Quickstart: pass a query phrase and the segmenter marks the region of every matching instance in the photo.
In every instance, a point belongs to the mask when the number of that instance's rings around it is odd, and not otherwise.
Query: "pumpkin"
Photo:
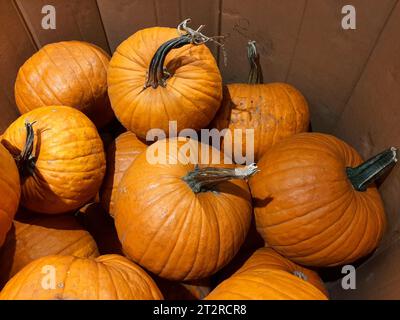
[[[119,135],[109,147],[107,151],[107,168],[101,191],[101,203],[104,209],[112,216],[114,215],[114,208],[115,194],[119,183],[123,175],[127,169],[140,153],[146,149],[146,144],[139,140],[135,134],[128,131]]]
[[[267,150],[279,140],[297,133],[307,131],[309,126],[309,110],[307,102],[301,93],[291,85],[284,83],[273,83],[263,84],[260,64],[254,41],[250,41],[249,46],[249,59],[251,65],[248,83],[227,84],[224,88],[222,105],[211,125],[219,130],[228,129],[224,136],[226,142],[229,134],[229,144],[233,143],[233,150],[241,150],[243,155],[250,161],[258,161]],[[246,135],[246,129],[254,130],[254,145],[250,144]],[[235,156],[235,162],[242,163],[239,157]]]
[[[125,254],[154,274],[170,280],[183,281],[206,278],[217,271],[230,261],[237,252],[245,238],[250,224],[252,211],[251,198],[247,183],[241,180],[247,178],[256,172],[255,167],[235,168],[231,165],[207,163],[201,153],[215,152],[222,157],[222,153],[218,150],[191,139],[174,138],[161,140],[153,144],[133,162],[122,179],[117,191],[115,211],[115,220],[117,232]],[[188,151],[192,161],[185,163],[184,157]],[[152,154],[158,154],[160,162],[153,161]]]
[[[209,278],[198,280],[191,281],[187,282],[176,282],[160,278],[156,278],[155,281],[159,288],[162,293],[165,300],[201,300],[207,296],[210,292],[212,290],[211,281]]]
[[[327,300],[327,293],[321,280],[315,272],[304,268],[284,258],[270,248],[261,248],[256,251],[244,264],[241,268],[228,279],[219,284],[206,298],[206,300],[250,300],[254,299],[259,300]]]
[[[110,62],[108,73],[108,90],[112,107],[117,118],[127,129],[144,139],[150,129],[160,129],[169,134],[169,121],[176,121],[178,131],[188,128],[198,130],[207,126],[215,115],[220,105],[222,97],[222,82],[220,73],[215,60],[210,51],[204,44],[196,44],[192,37],[187,34],[178,35],[176,28],[154,27],[138,31],[118,46]]]
[[[259,161],[260,173],[249,181],[252,193],[255,200],[255,211],[257,228],[266,242],[283,255],[298,263],[311,266],[332,266],[350,263],[366,255],[376,248],[383,234],[386,220],[381,198],[373,181],[396,162],[396,149],[390,149],[364,163],[358,153],[350,146],[343,141],[330,135],[318,133],[302,133],[281,141],[271,148]]]
[[[25,62],[18,71],[15,86],[15,98],[19,111],[23,114],[39,107],[57,105],[66,105],[76,108],[86,114],[98,127],[102,127],[114,118],[107,93],[107,70],[110,58],[106,52],[92,44],[80,41],[64,41],[45,45]]]
[[[118,237],[115,227],[113,218],[105,211],[99,203],[93,202],[86,205],[78,211],[76,215],[79,221],[85,229],[89,231],[89,232],[95,240],[97,244],[99,251],[101,255],[108,254],[119,254],[123,255],[121,244]]]
[[[9,232],[4,245],[0,252],[0,287],[12,276],[20,270],[26,265],[36,259],[45,256],[58,254],[65,255],[72,255],[80,257],[96,257],[99,255],[95,241],[87,231],[83,229],[75,217],[66,215],[59,216],[37,215],[33,215],[27,212],[18,212],[18,217],[13,223],[13,229]]]
[[[9,281],[0,293],[0,300],[153,300],[162,299],[162,295],[152,279],[146,272],[134,263],[119,255],[104,255],[94,259],[69,256],[54,255],[37,259],[26,266]]]
[[[20,180],[18,171],[13,158],[6,148],[0,144],[0,214],[0,246],[2,246],[5,240],[7,233],[11,227],[13,218],[17,210],[19,203],[21,190],[20,189]]]
[[[2,143],[16,159],[21,175],[22,191],[21,204],[26,208],[39,213],[56,214],[67,212],[79,208],[96,195],[100,187],[105,171],[105,156],[102,142],[94,124],[81,112],[73,108],[65,106],[48,106],[35,109],[21,116],[10,125],[2,136]]]

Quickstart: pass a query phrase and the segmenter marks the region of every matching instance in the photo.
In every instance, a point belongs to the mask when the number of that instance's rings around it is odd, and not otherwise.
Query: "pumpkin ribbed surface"
[[[13,218],[17,210],[19,203],[21,190],[19,174],[13,158],[4,146],[0,143],[0,200],[1,204],[0,209],[0,246],[2,246],[4,242],[7,233],[11,227]]]
[[[112,106],[116,116],[125,127],[141,138],[145,138],[148,130],[158,128],[169,134],[169,121],[177,121],[177,131],[187,128],[198,130],[205,127],[210,123],[218,109],[222,98],[222,80],[216,62],[209,49],[204,45],[188,45],[171,51],[167,54],[164,65],[170,74],[165,86],[143,88],[147,79],[148,71],[152,57],[163,43],[178,36],[177,30],[172,28],[154,27],[138,31],[118,46],[110,62],[108,77],[108,90]]]
[[[18,156],[25,146],[27,133],[25,126],[26,122],[33,123],[32,127],[35,134],[33,149],[33,154],[35,158],[33,172],[22,179],[22,193],[21,204],[28,209],[36,212],[54,214],[66,212],[79,208],[96,195],[100,187],[105,171],[105,156],[102,142],[94,124],[82,113],[74,108],[63,106],[49,106],[35,109],[21,116],[9,126],[2,137],[2,143],[13,155]]]
[[[38,259],[29,264],[12,278],[3,289],[0,294],[0,300],[94,300],[145,300],[162,299],[162,295],[149,275],[138,266],[120,255],[107,255],[101,256],[95,259],[56,255]],[[47,274],[42,272],[44,267],[54,267],[56,277],[55,282],[55,288],[50,290],[43,287],[43,278]]]
[[[261,172],[250,179],[250,185],[255,202],[255,213],[258,230],[268,244],[285,256],[298,263],[314,266],[331,266],[349,263],[371,252],[378,244],[383,234],[386,222],[382,201],[376,187],[372,185],[362,192],[355,190],[346,174],[346,167],[355,167],[362,163],[361,158],[355,150],[342,141],[330,135],[315,133],[302,133],[282,141],[269,150],[258,163]]]
[[[217,286],[206,298],[208,300],[230,300],[239,299],[250,300],[254,299],[265,300],[327,300],[326,291],[319,276],[314,272],[295,264],[279,255],[275,251],[270,248],[261,248],[256,251],[245,263],[242,267],[229,278]]]

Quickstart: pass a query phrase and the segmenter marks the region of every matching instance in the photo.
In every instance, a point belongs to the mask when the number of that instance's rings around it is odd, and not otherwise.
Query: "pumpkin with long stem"
[[[253,161],[258,161],[261,156],[276,142],[288,136],[308,130],[309,124],[309,112],[308,105],[304,97],[297,89],[290,85],[285,83],[272,83],[264,84],[259,58],[254,41],[249,41],[248,46],[248,57],[250,64],[250,69],[248,83],[228,84],[224,89],[223,99],[221,107],[211,125],[219,130],[228,129],[229,139],[229,145],[233,141],[234,148],[242,151],[242,155],[248,159],[254,155]],[[254,130],[254,144],[248,141],[249,136],[246,136],[246,130]],[[235,134],[235,130],[240,130],[239,134]],[[240,161],[236,156],[234,161]],[[227,141],[227,135],[223,141]]]
[[[186,19],[178,29],[156,27],[140,30],[123,42],[116,50],[111,60],[108,75],[108,90],[112,106],[116,116],[123,125],[143,140],[150,129],[160,129],[169,134],[169,121],[177,121],[177,131],[188,128],[198,130],[204,128],[210,123],[218,109],[222,98],[222,79],[215,60],[210,51],[204,43],[210,39],[204,36],[197,30],[193,30],[188,27]]]
[[[327,300],[327,292],[318,274],[313,271],[300,266],[283,257],[270,248],[260,248],[244,263],[244,265],[229,278],[217,286],[206,298],[206,300],[250,300],[254,299],[261,300]]]
[[[364,162],[356,151],[342,140],[326,134],[316,133],[302,133],[281,141],[269,150],[258,163],[261,172],[249,181],[255,204],[256,227],[268,245],[293,261],[304,265],[315,266],[332,266],[350,263],[370,253],[377,247],[385,229],[386,220],[382,200],[373,182],[396,163],[396,149],[391,148]]]
[[[223,154],[218,150],[193,140],[177,139],[164,139],[153,144],[137,158],[126,172],[119,186],[116,198],[115,215],[116,228],[125,254],[154,274],[171,280],[182,281],[205,278],[216,272],[231,260],[238,251],[246,236],[250,224],[252,210],[250,193],[245,179],[254,174],[258,169],[254,166],[236,168],[232,165],[216,164],[201,161],[207,153],[217,152],[218,156],[223,158]],[[159,162],[152,161],[151,155],[157,153]],[[191,161],[185,162],[186,152],[189,152]]]
[[[70,215],[59,215],[55,216],[43,215],[34,215],[21,209],[13,223],[13,228],[8,234],[3,247],[0,252],[0,286],[29,263],[38,258],[50,255],[60,254],[63,255],[73,255],[79,257],[97,257],[99,254],[96,243],[87,230],[84,230],[75,217]]]
[[[19,203],[21,191],[20,184],[20,179],[17,167],[12,156],[3,145],[0,144],[0,248],[3,244],[7,233],[11,227],[13,218],[17,210]]]
[[[83,258],[71,256],[52,255],[35,260],[18,272],[5,286],[0,294],[0,300],[158,300],[163,298],[157,286],[148,274],[141,268],[124,257],[117,255],[105,255],[95,258]]]
[[[146,150],[147,145],[136,137],[134,133],[127,131],[118,136],[109,146],[107,152],[107,166],[106,173],[101,190],[101,203],[104,209],[112,216],[114,215],[114,206],[116,190],[125,172],[140,153]]]
[[[84,114],[73,108],[65,106],[49,106],[35,109],[22,115],[9,126],[2,137],[1,142],[15,158],[21,176],[22,192],[21,203],[25,208],[39,213],[56,214],[68,212],[79,208],[95,196],[99,189],[105,172],[105,156],[102,142],[95,126]]]
[[[23,114],[39,107],[57,105],[66,105],[76,108],[86,114],[98,127],[102,127],[114,118],[107,93],[107,71],[110,58],[108,54],[100,48],[92,44],[81,41],[64,41],[45,45],[27,60],[20,68],[15,83],[15,98],[18,109]]]

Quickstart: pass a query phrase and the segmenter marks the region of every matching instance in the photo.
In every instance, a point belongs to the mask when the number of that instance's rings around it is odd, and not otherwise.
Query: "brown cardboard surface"
[[[399,124],[400,114],[400,39],[399,35],[400,25],[400,4],[399,2],[389,19],[353,93],[342,115],[335,128],[334,133],[353,145],[365,158],[369,157],[391,146],[400,147],[400,128]],[[384,250],[386,246],[397,240],[400,229],[399,213],[400,199],[399,195],[400,185],[400,169],[397,165],[380,187],[380,190],[384,200],[388,221],[387,231],[380,250]]]
[[[247,58],[247,51],[246,47],[248,40],[255,40],[260,56],[260,62],[262,66],[264,78],[264,82],[284,81],[287,75],[295,48],[298,34],[304,12],[306,1],[304,0],[297,1],[285,0],[281,1],[269,0],[254,0],[250,1],[224,0],[222,3],[221,26],[221,34],[230,36],[226,39],[226,49],[228,61],[226,68],[222,62],[223,57],[220,54],[220,67],[225,83],[242,82],[246,82],[249,70],[249,64]]]
[[[96,0],[54,0],[50,1],[44,0],[15,0],[27,24],[38,47],[40,47],[46,44],[63,40],[82,40],[95,44],[109,52],[109,49],[97,6]],[[43,29],[41,24],[44,16],[41,11],[44,5],[53,5],[56,10],[56,30],[49,29],[47,30]]]
[[[299,88],[308,99],[311,105],[311,117],[314,130],[329,132],[336,122],[349,98],[357,82],[389,14],[396,3],[396,0],[356,0],[350,1],[342,0],[332,1],[308,0],[300,32],[296,49],[288,76],[287,81]],[[343,16],[341,12],[342,6],[350,4],[356,7],[357,30],[344,30],[340,24]]]
[[[2,30],[0,33],[0,94],[0,133],[2,133],[10,123],[18,117],[19,113],[17,110],[14,97],[14,84],[17,73],[20,66],[31,55],[37,50],[24,25],[23,20],[19,17],[18,12],[12,1],[0,0],[0,7]]]
[[[205,0],[201,1],[177,0],[134,1],[118,0],[97,0],[103,22],[110,46],[113,52],[119,44],[135,32],[143,28],[158,26],[175,27],[183,20],[187,18],[192,18],[191,26],[196,27],[201,24],[207,25],[203,33],[212,36],[218,34],[219,18],[219,0]],[[210,46],[216,56],[217,49],[212,43]]]

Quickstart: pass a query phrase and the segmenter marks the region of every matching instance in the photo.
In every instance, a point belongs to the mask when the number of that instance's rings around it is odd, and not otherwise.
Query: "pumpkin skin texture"
[[[171,50],[167,55],[164,64],[171,76],[166,82],[166,86],[150,87],[144,89],[151,60],[159,47],[168,40],[178,37],[177,30],[172,28],[156,27],[138,31],[122,43],[116,50],[110,62],[108,73],[108,90],[112,107],[117,118],[127,129],[133,132],[139,137],[144,139],[149,129],[158,128],[169,133],[169,121],[177,121],[177,131],[187,128],[197,130],[204,128],[210,123],[219,108],[222,98],[222,79],[215,60],[210,51],[205,45],[187,45],[181,48]]]
[[[104,255],[94,259],[69,256],[54,255],[35,260],[28,265],[13,277],[6,285],[0,294],[0,300],[155,300],[162,299],[162,295],[152,279],[145,271],[135,264],[123,257],[118,255]],[[50,290],[42,287],[43,276],[42,269],[45,266],[53,266],[56,271],[56,280],[55,288]]]
[[[316,273],[299,266],[281,256],[270,248],[261,248],[256,251],[235,274],[217,286],[206,298],[206,300],[289,300],[327,300],[326,291],[320,278]]]
[[[372,184],[365,192],[356,191],[346,174],[346,167],[356,167],[362,163],[362,159],[356,151],[344,142],[330,135],[317,133],[302,133],[281,141],[269,150],[258,163],[260,170],[259,175],[251,178],[250,183],[252,194],[255,199],[255,211],[257,228],[266,242],[277,251],[291,260],[304,265],[315,266],[332,266],[350,263],[366,255],[376,248],[383,234],[386,221],[382,201],[376,187]]]
[[[117,232],[125,254],[133,260],[156,275],[170,280],[183,281],[206,278],[220,269],[232,259],[239,249],[245,238],[250,224],[252,210],[250,193],[246,182],[242,180],[233,180],[219,183],[214,191],[195,193],[183,179],[196,167],[191,163],[185,164],[176,160],[184,153],[183,149],[187,142],[180,139],[166,139],[158,141],[147,148],[146,152],[139,155],[124,175],[117,191],[115,218]],[[152,164],[146,159],[148,155],[156,151],[166,162]],[[199,156],[202,148],[211,153],[211,146],[199,144],[193,146],[192,151],[198,148]],[[203,164],[199,167],[234,167],[231,165]]]
[[[309,124],[309,110],[307,102],[301,93],[291,85],[283,83],[272,83],[268,84],[229,84],[224,89],[224,95],[221,107],[212,123],[212,127],[222,130],[228,128],[233,140],[233,144],[239,146],[244,154],[246,150],[246,140],[245,129],[254,129],[254,160],[258,161],[265,152],[278,141],[286,137],[299,133],[307,131]],[[241,140],[235,139],[234,132],[235,128],[243,130]]]
[[[19,203],[21,191],[19,174],[14,159],[4,146],[0,144],[0,248],[3,244],[7,233],[11,227],[13,218],[17,210]]]
[[[132,163],[141,152],[145,151],[147,145],[138,139],[134,133],[128,131],[119,135],[109,147],[107,151],[107,168],[101,191],[101,203],[104,209],[112,216],[114,216],[114,208],[115,194],[119,184],[125,172]]]
[[[99,255],[96,243],[89,233],[83,229],[74,216],[62,215],[63,216],[32,215],[32,213],[24,212],[22,217],[18,217],[13,223],[13,230],[9,232],[5,243],[0,253],[0,284],[5,282],[24,267],[35,259],[50,255],[73,255],[79,257],[96,257]],[[21,216],[19,211],[18,216]]]
[[[74,108],[63,106],[49,106],[35,109],[21,116],[9,126],[2,138],[3,145],[15,156],[19,155],[25,145],[27,133],[24,122],[35,122],[32,127],[35,134],[33,153],[36,159],[33,173],[26,176],[22,181],[22,191],[21,204],[26,208],[32,211],[49,214],[58,214],[68,212],[79,208],[95,196],[99,189],[105,172],[105,156],[102,142],[94,124],[82,113]]]
[[[55,105],[67,105],[76,108],[84,113],[100,128],[112,120],[114,116],[110,104],[107,93],[107,70],[110,58],[108,54],[98,47],[92,44],[80,41],[64,41],[45,45],[24,63],[19,70],[15,85],[15,98],[19,111],[23,114],[39,107]]]

